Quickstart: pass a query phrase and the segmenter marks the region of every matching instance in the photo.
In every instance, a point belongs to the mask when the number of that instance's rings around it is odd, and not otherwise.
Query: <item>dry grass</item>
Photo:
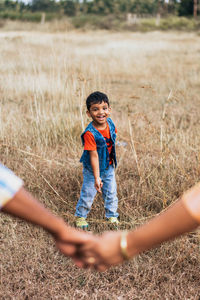
[[[25,182],[26,187],[48,207],[56,213],[63,216],[69,223],[73,225],[75,206],[79,195],[82,178],[79,160],[81,153],[80,133],[88,121],[85,112],[84,99],[91,91],[100,90],[109,95],[112,106],[112,116],[118,128],[118,140],[128,143],[126,147],[117,147],[119,164],[117,175],[121,228],[133,228],[168,206],[185,190],[199,180],[200,140],[199,122],[200,94],[200,37],[194,34],[161,33],[157,32],[145,34],[96,32],[81,33],[75,32],[62,33],[20,32],[2,32],[0,34],[0,121],[1,161],[14,170]],[[2,214],[0,221],[1,242],[0,299],[117,299],[199,299],[200,292],[199,281],[199,233],[193,233],[141,255],[129,263],[100,274],[77,270],[69,260],[61,256],[51,244],[51,239],[40,229],[36,228]],[[99,232],[108,229],[106,224],[99,221],[104,219],[103,203],[99,197],[94,203],[89,219],[92,231]]]

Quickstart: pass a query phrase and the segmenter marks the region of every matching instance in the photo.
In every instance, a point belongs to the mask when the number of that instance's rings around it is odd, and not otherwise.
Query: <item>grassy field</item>
[[[88,120],[85,113],[85,98],[92,91],[99,90],[107,93],[111,101],[112,115],[118,130],[118,141],[123,143],[117,147],[117,152],[119,165],[116,174],[118,189],[121,228],[134,228],[167,207],[187,189],[200,180],[200,120],[199,116],[200,102],[200,36],[194,33],[111,33],[102,31],[92,32],[74,32],[52,33],[33,31],[0,31],[0,153],[1,161],[16,172],[24,181],[27,188],[56,214],[63,216],[69,224],[74,225],[74,213],[82,182],[82,170],[79,159],[82,152],[80,135]],[[0,220],[0,299],[48,300],[53,299],[96,299],[100,300],[147,299],[199,299],[200,287],[199,232],[189,234],[173,242],[165,244],[157,249],[147,252],[127,263],[100,274],[77,269],[68,258],[64,257],[57,252],[50,238],[42,230],[2,214]],[[103,205],[101,197],[96,198],[89,219],[91,230],[98,233],[109,229],[105,221]]]

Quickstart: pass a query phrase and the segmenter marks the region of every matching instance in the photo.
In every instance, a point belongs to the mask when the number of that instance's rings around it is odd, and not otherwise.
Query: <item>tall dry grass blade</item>
[[[31,165],[31,169],[32,167],[37,173],[38,174],[39,174],[48,185],[54,192],[58,197],[60,200],[66,204],[68,204],[59,194],[53,187],[45,177],[36,169],[34,165],[29,162],[28,159],[25,158],[25,160],[30,167]]]
[[[23,150],[14,146],[9,145],[5,144],[0,145],[3,147],[6,147],[20,152],[28,155],[31,156],[38,158],[49,163],[54,163],[61,166],[63,166],[65,165],[55,160],[50,160],[43,157],[34,153]]]
[[[164,126],[164,122],[166,115],[166,110],[170,100],[172,96],[172,90],[171,90],[168,96],[168,97],[165,102],[163,108],[161,120],[160,136],[160,143],[161,159],[161,166],[163,162],[163,136]]]
[[[160,160],[156,167],[154,167],[150,173],[140,182],[140,185],[142,185],[147,179],[151,177],[152,174],[153,176],[153,174],[158,168],[161,164],[162,162],[161,158]]]
[[[117,173],[119,169],[119,168],[123,162],[123,160],[124,156],[127,151],[124,147],[123,150],[123,151],[120,155],[119,160],[118,158],[117,168],[115,173]]]
[[[162,117],[162,121],[165,119],[166,115],[166,110],[170,100],[172,97],[172,90],[170,90],[170,92],[164,104],[163,108]]]
[[[135,159],[138,173],[140,180],[141,182],[141,174],[140,167],[138,161],[137,153],[135,148],[135,144],[134,141],[132,128],[131,124],[130,119],[128,119],[129,129],[131,143],[131,147],[133,154],[133,155]]]

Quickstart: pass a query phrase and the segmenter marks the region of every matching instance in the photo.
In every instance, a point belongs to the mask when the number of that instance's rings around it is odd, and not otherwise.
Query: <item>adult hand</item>
[[[97,238],[97,237],[92,239],[80,247],[80,251],[82,252],[83,258],[82,256],[82,261],[85,265],[86,266],[90,263],[90,267],[96,269],[100,271],[104,271],[110,267],[117,264],[122,263],[124,259],[123,258],[120,247],[121,232],[117,231],[119,232],[107,232],[105,233],[101,236]],[[93,264],[91,264],[91,258],[93,258]]]
[[[67,226],[63,221],[57,233],[53,234],[54,237],[56,241],[56,245],[57,247],[64,255],[72,257],[76,260],[80,267],[84,267],[81,259],[82,256],[80,252],[80,247],[85,245],[92,240],[92,235],[83,231],[77,230],[69,226]]]

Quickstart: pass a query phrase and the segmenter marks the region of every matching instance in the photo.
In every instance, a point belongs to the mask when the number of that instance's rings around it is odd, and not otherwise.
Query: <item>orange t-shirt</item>
[[[84,150],[93,151],[97,150],[97,147],[94,136],[93,135],[90,131],[87,131],[84,135]],[[112,159],[111,155],[112,149],[112,142],[110,134],[109,126],[107,122],[107,126],[106,129],[102,130],[97,129],[102,135],[104,138],[106,142],[108,149],[108,150],[110,157],[110,164],[112,164]],[[115,131],[117,134],[117,131],[115,127]]]

